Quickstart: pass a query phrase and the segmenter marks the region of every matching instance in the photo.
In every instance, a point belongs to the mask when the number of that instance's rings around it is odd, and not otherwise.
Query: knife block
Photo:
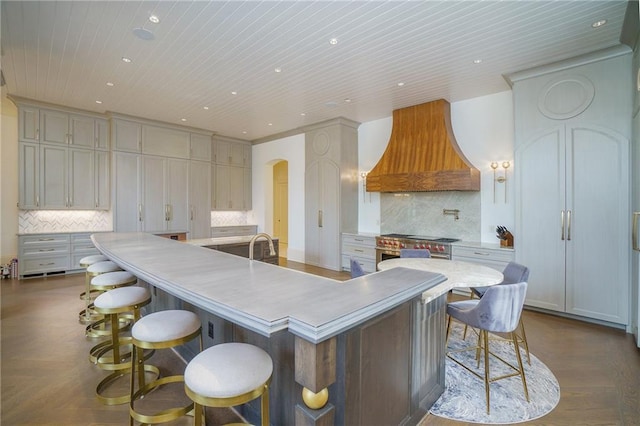
[[[508,231],[507,231],[505,235],[505,238],[507,239],[501,239],[500,242],[500,246],[503,247],[509,247],[509,248],[513,247],[514,243],[514,238],[512,234]]]

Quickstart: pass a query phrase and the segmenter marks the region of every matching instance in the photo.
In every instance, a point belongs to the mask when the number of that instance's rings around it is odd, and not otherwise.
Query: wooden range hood
[[[389,142],[385,151],[378,163],[366,176],[366,190],[370,192],[407,192],[430,191],[480,191],[480,172],[466,158],[459,148],[451,127],[450,104],[444,99],[430,102],[393,111],[393,126]]]

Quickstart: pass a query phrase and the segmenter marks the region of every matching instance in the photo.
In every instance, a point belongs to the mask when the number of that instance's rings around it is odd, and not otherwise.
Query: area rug
[[[526,401],[520,376],[504,379],[490,384],[490,414],[486,415],[486,407],[484,382],[447,357],[445,375],[445,391],[432,407],[430,413],[436,416],[464,422],[494,424],[511,424],[529,421],[546,415],[556,407],[560,398],[560,389],[557,380],[551,371],[531,353],[531,365],[527,364],[525,351],[521,349],[530,401]],[[467,334],[467,341],[462,341],[462,326],[454,323],[447,350],[462,348],[472,343],[478,337],[472,332]],[[505,341],[491,340],[490,347],[492,351],[513,364],[517,365],[515,354],[512,344]],[[513,371],[490,357],[491,376],[493,377]],[[455,354],[456,358],[462,361],[467,365],[475,367],[475,350]],[[483,374],[483,361],[478,372]]]

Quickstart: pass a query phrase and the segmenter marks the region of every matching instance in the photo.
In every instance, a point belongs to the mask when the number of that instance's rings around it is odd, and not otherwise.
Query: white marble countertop
[[[96,247],[106,256],[141,279],[193,305],[266,336],[277,331],[285,329],[313,343],[326,340],[420,295],[445,280],[444,275],[413,269],[401,268],[369,274],[349,281],[342,282],[228,254],[143,233],[93,234],[92,239]]]
[[[224,245],[232,244],[249,243],[253,236],[252,234],[248,236],[238,236],[220,237],[216,237],[196,239],[189,239],[182,242],[189,244],[199,246]],[[272,237],[273,241],[277,241],[279,239],[276,237]],[[261,237],[258,241],[265,241],[267,240]]]
[[[469,262],[434,258],[395,258],[382,261],[378,265],[378,269],[383,270],[389,270],[400,267],[439,273],[447,277],[447,281],[433,287],[423,294],[423,301],[427,303],[442,294],[454,288],[467,287],[480,287],[494,285],[502,282],[504,277],[502,273],[492,268],[478,264]]]

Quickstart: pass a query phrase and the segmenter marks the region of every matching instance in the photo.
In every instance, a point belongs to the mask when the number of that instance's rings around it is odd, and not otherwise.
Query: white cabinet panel
[[[95,142],[94,147],[98,150],[109,150],[110,146],[109,139],[109,126],[107,121],[102,119],[95,119]]]
[[[189,217],[190,217],[188,197],[189,191],[189,162],[186,160],[172,159],[166,159],[166,174],[165,189],[168,218],[166,225],[166,230],[171,231],[178,231],[176,230],[187,231],[189,228]]]
[[[39,152],[40,147],[38,143],[19,142],[19,209],[35,209],[39,208]]]
[[[70,135],[68,144],[80,147],[94,148],[96,141],[96,126],[94,118],[85,116],[72,114],[69,117]]]
[[[110,206],[110,152],[106,151],[95,151],[95,167],[94,174],[95,178],[94,183],[95,208],[101,210],[108,210]]]
[[[166,229],[165,224],[167,216],[165,201],[164,185],[165,181],[165,159],[160,157],[144,156],[142,158],[143,165],[142,168],[141,192],[142,196],[142,222],[143,230],[148,232],[159,231],[163,231]]]
[[[40,208],[47,209],[66,209],[68,206],[68,164],[67,166],[68,149],[62,146],[48,145],[40,145],[40,171],[39,175],[40,179],[39,188]]]
[[[39,143],[40,115],[39,108],[28,106],[19,105],[19,141]]]
[[[68,144],[69,138],[69,113],[54,110],[40,109],[40,142],[54,144]]]
[[[112,125],[111,132],[112,143],[113,149],[118,151],[137,152],[141,152],[141,143],[142,125],[139,123],[115,118],[111,120]]]
[[[202,238],[207,238],[210,236],[211,212],[211,163],[203,161],[191,161],[189,173],[190,180],[189,185],[190,224],[189,229],[191,239]]]
[[[167,157],[171,157],[188,159],[190,148],[190,134],[185,131],[178,130],[149,125],[142,125],[142,153]]]
[[[69,149],[69,197],[67,207],[73,209],[91,209],[95,208],[95,188],[94,184],[95,180],[94,168],[95,164],[94,154],[94,150],[78,149]]]
[[[192,160],[211,161],[212,141],[210,136],[201,134],[191,133],[190,138],[191,148],[190,157]]]
[[[142,218],[141,213],[141,204],[139,192],[140,182],[140,155],[136,154],[119,152],[113,152],[113,169],[114,219],[114,229],[118,232],[131,232],[140,231]]]

